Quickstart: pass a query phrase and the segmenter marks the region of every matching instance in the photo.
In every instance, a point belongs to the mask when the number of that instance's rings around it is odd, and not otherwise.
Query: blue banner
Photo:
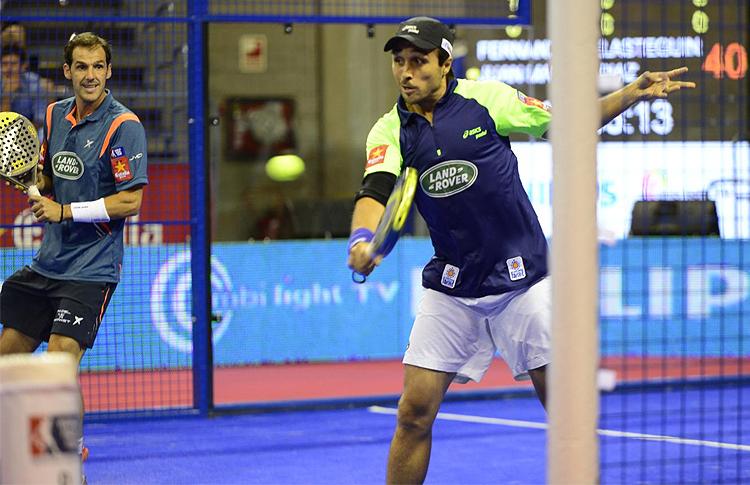
[[[421,288],[421,267],[433,253],[429,240],[404,238],[364,285],[353,283],[345,259],[345,240],[254,243],[218,243],[213,245],[212,274],[213,312],[221,319],[213,324],[215,366],[271,363],[399,358],[405,349]],[[600,249],[601,269],[600,326],[603,355],[733,356],[750,355],[750,326],[745,325],[750,293],[750,245],[747,241],[693,238],[628,239]],[[192,347],[191,332],[190,252],[183,246],[127,247],[123,276],[99,332],[94,349],[86,353],[84,366],[89,369],[137,369],[190,367]],[[5,248],[0,251],[0,277],[4,279],[16,268],[10,266],[30,259],[30,252]]]

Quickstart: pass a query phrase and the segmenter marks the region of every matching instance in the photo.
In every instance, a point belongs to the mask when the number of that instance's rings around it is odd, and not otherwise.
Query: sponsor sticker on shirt
[[[84,162],[81,159],[75,152],[62,151],[54,154],[52,158],[52,171],[55,176],[68,180],[77,180],[81,178],[85,170]]]
[[[540,100],[529,96],[525,95],[519,91],[517,91],[518,98],[525,104],[530,106],[534,106],[549,112],[551,107]]]
[[[422,189],[429,197],[438,198],[448,197],[454,195],[467,189],[477,180],[478,174],[478,169],[476,165],[471,162],[463,160],[449,160],[437,164],[421,173],[419,181]]]
[[[446,264],[442,275],[441,284],[449,288],[454,288],[456,283],[459,272],[459,268],[450,264]]]
[[[111,150],[110,156],[111,160],[112,172],[116,183],[124,182],[132,179],[133,175],[128,157],[123,147],[116,147]]]
[[[511,281],[516,281],[525,278],[526,274],[524,264],[521,255],[513,258],[508,259],[506,262],[508,268]]]
[[[384,162],[387,149],[389,145],[381,145],[377,146],[370,150],[365,168],[368,169],[373,166]]]

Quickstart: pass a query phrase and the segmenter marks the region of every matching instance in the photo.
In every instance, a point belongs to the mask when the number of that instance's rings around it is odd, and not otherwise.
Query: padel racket
[[[0,112],[0,177],[21,188],[31,195],[40,195],[36,185],[37,170],[40,148],[37,132],[33,124],[24,116],[14,112]]]
[[[397,180],[387,202],[384,213],[380,220],[370,243],[371,259],[387,256],[394,247],[400,236],[409,214],[416,191],[418,180],[418,171],[412,167],[406,167]],[[358,283],[366,282],[366,276],[355,271],[352,275],[353,280]]]

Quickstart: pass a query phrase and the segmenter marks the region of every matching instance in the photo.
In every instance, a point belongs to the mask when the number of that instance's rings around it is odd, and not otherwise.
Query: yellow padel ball
[[[466,79],[473,80],[477,80],[479,79],[481,74],[481,70],[477,67],[469,67],[466,71],[465,75]]]
[[[291,154],[273,156],[268,160],[265,166],[266,173],[273,181],[286,182],[295,180],[303,174],[305,170],[305,163],[299,156]]]

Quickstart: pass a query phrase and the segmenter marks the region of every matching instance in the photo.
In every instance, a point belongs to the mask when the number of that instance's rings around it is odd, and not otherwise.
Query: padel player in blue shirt
[[[28,196],[32,211],[38,221],[46,222],[41,246],[30,265],[19,270],[3,282],[0,294],[0,322],[3,326],[0,342],[0,355],[34,351],[42,341],[49,341],[48,350],[71,353],[79,363],[86,349],[93,346],[99,326],[120,277],[123,257],[123,230],[126,217],[137,214],[141,205],[143,187],[148,183],[146,172],[147,162],[145,131],[137,116],[113,98],[105,86],[112,73],[111,50],[107,41],[91,33],[82,33],[71,38],[65,48],[64,76],[71,81],[75,96],[50,105],[47,109],[41,159],[43,169],[39,177],[38,187],[43,196]],[[84,459],[88,453],[81,447]]]
[[[367,139],[367,162],[362,186],[356,196],[348,265],[355,271],[367,276],[379,262],[371,260],[368,245],[398,175],[405,166],[415,167],[420,174],[415,203],[427,225],[435,253],[423,270],[423,292],[403,361],[405,365],[404,390],[398,406],[398,424],[389,450],[387,483],[423,483],[430,455],[432,425],[450,382],[480,381],[498,350],[517,379],[531,379],[541,401],[544,405],[546,367],[550,362],[550,302],[546,241],[534,210],[520,180],[517,161],[507,135],[520,132],[541,138],[546,132],[551,118],[548,106],[503,83],[454,79],[451,69],[453,34],[445,24],[425,16],[405,20],[383,49],[392,53],[392,71],[401,94],[394,108],[376,122]],[[676,90],[695,87],[694,83],[671,80],[688,69],[682,68],[667,72],[645,73],[632,83],[600,100],[603,125],[639,100],[664,97]]]

